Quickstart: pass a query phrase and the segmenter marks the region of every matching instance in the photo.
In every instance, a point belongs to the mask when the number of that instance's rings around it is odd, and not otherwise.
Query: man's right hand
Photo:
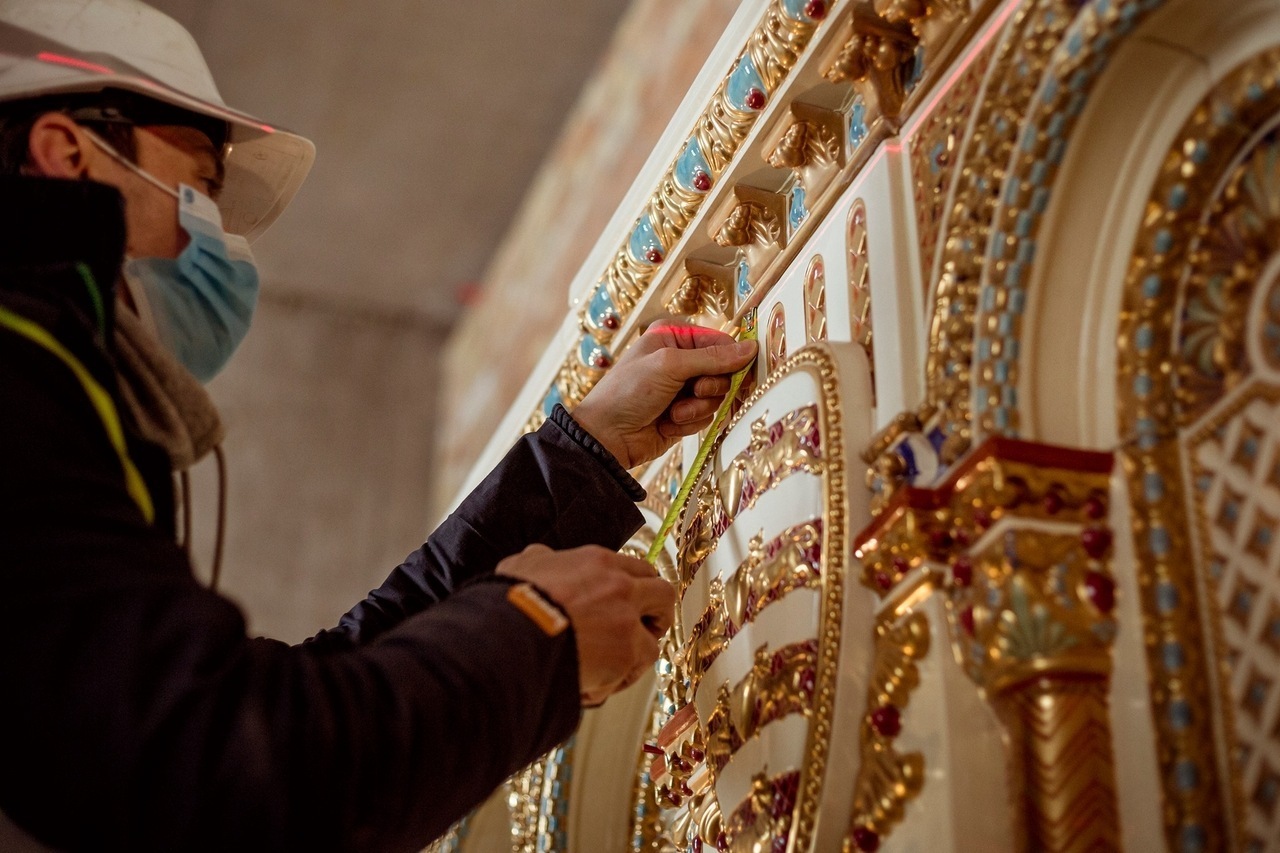
[[[676,591],[648,563],[592,545],[558,552],[541,545],[533,545],[506,559],[497,566],[497,573],[531,582],[565,610],[576,635],[581,699],[584,705],[595,705],[639,679],[658,657],[658,639],[671,627]]]

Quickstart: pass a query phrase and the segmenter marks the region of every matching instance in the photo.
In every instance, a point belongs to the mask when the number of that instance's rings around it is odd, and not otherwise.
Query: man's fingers
[[[645,560],[618,554],[612,556],[616,558],[618,567],[633,577],[640,579],[654,579],[658,577],[657,569]]]
[[[703,376],[694,381],[692,390],[693,396],[704,399],[722,397],[727,393],[731,386],[731,376]]]
[[[670,628],[674,617],[675,591],[670,583],[657,577],[635,580],[633,601],[641,615],[641,621],[646,631],[653,637],[661,636]]]
[[[654,353],[649,357],[660,360],[655,362],[657,373],[682,382],[698,377],[731,374],[746,366],[757,353],[759,345],[752,340],[690,349],[667,347]]]
[[[681,425],[702,421],[716,413],[720,406],[723,398],[719,397],[708,399],[689,399],[679,400],[670,407],[670,418],[672,422]]]

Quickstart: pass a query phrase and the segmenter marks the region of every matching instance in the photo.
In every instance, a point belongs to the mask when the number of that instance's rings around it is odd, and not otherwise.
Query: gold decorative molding
[[[906,804],[918,795],[924,783],[924,756],[919,752],[902,755],[894,744],[901,728],[901,718],[919,681],[917,662],[928,653],[930,642],[928,618],[921,613],[911,613],[901,619],[883,619],[876,627],[874,667],[867,693],[867,711],[860,728],[860,767],[855,783],[850,831],[843,843],[845,853],[857,850],[875,850],[903,818]]]
[[[1126,280],[1119,333],[1118,412],[1124,444],[1123,456],[1133,506],[1134,536],[1164,800],[1166,839],[1171,846],[1196,845],[1208,851],[1244,846],[1248,838],[1274,838],[1275,820],[1246,803],[1241,776],[1237,755],[1262,756],[1258,748],[1242,749],[1230,689],[1219,663],[1227,654],[1222,635],[1224,614],[1210,567],[1196,547],[1197,528],[1193,486],[1183,478],[1184,442],[1194,447],[1208,437],[1185,436],[1180,428],[1199,413],[1201,424],[1229,416],[1237,390],[1260,365],[1248,363],[1235,326],[1240,304],[1249,304],[1241,288],[1261,286],[1260,274],[1278,251],[1280,188],[1274,132],[1259,134],[1259,128],[1274,128],[1280,115],[1279,49],[1254,56],[1227,75],[1194,110],[1168,153],[1151,193]],[[1179,305],[1184,305],[1184,324],[1172,322]]]
[[[907,98],[916,63],[916,51],[920,43],[908,21],[891,21],[860,5],[855,5],[852,14],[852,34],[823,75],[833,83],[850,82],[869,100],[874,99],[879,113],[892,123],[896,123],[901,117]]]
[[[855,539],[855,555],[863,561],[863,583],[884,596],[901,597],[906,580],[924,571],[929,584],[943,583],[955,656],[1005,721],[1010,734],[1012,790],[1022,791],[1021,850],[1080,850],[1101,837],[1104,849],[1119,849],[1119,827],[1109,723],[1099,732],[1083,709],[1095,706],[1071,700],[1080,681],[1095,682],[1105,711],[1115,626],[1115,584],[1108,564],[1113,538],[1105,523],[1112,455],[994,437],[973,452],[935,489],[904,487],[896,493],[872,525]],[[1042,767],[1065,736],[1088,755],[1053,772]],[[901,807],[912,767],[879,761],[881,788],[890,769],[898,768],[898,798],[886,801]],[[877,814],[862,809],[861,837],[878,844],[882,832],[872,820]],[[1041,717],[1029,717],[1028,702],[1039,703]],[[894,823],[881,815],[879,827]]]

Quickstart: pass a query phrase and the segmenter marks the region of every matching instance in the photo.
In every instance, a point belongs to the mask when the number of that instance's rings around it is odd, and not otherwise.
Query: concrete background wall
[[[262,305],[246,344],[211,388],[228,424],[229,508],[222,588],[247,610],[251,631],[295,642],[331,625],[424,538],[435,518],[432,503],[441,352],[461,309],[456,293],[469,290],[493,255],[523,194],[606,46],[628,0],[523,0],[519,3],[478,4],[460,0],[151,0],[193,31],[229,104],[313,137],[320,151],[316,167],[292,208],[255,247],[264,275]],[[201,573],[209,570],[216,501],[214,467],[208,462],[195,473],[196,557]]]

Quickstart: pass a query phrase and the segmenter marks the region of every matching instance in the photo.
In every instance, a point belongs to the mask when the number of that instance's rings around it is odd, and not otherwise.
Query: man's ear
[[[50,178],[79,179],[87,174],[92,143],[84,131],[74,120],[59,112],[49,112],[42,115],[35,121],[29,136],[28,159],[28,169],[36,175]]]

